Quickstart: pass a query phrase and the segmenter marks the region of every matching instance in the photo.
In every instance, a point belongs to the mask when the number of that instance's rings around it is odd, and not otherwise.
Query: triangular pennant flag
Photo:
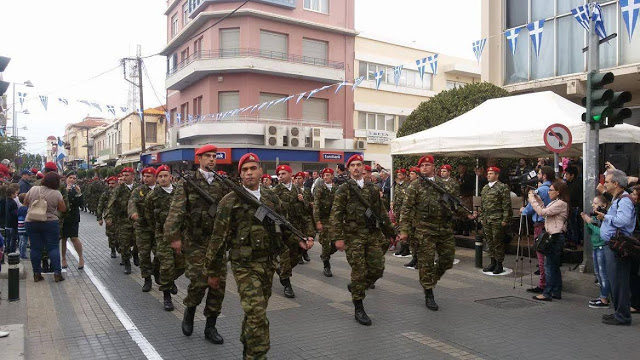
[[[291,95],[287,96],[284,100],[284,102],[288,102],[289,101],[296,96],[294,95]]]
[[[48,103],[48,96],[40,95],[39,97],[43,106],[46,112],[47,109]]]
[[[21,108],[22,110],[24,102],[27,95],[27,93],[19,92],[18,91],[18,96]]]
[[[536,21],[527,25],[531,39],[532,45],[537,58],[539,57],[541,48],[542,37],[543,33],[544,19],[542,20]]]
[[[126,107],[122,107],[121,105],[120,110],[121,108],[121,112],[126,113],[128,112],[128,108]]]
[[[101,106],[97,103],[91,103],[91,106],[95,107],[97,109],[101,112],[102,112]]]
[[[261,104],[260,103],[257,110],[259,111],[263,109],[267,104],[268,106],[268,102],[265,102]]]
[[[68,100],[65,98],[59,98],[58,100],[66,106],[68,105]]]
[[[252,106],[247,106],[249,107],[246,107],[242,109],[241,108],[241,113],[243,113],[250,109],[251,107]]]
[[[337,87],[334,93],[335,94],[343,87],[347,85],[349,83],[346,81],[344,81],[340,83]]]
[[[415,61],[418,68],[418,70],[421,80],[423,80],[426,67],[427,58],[425,57],[426,58],[419,59]]]
[[[252,113],[261,105],[259,104],[255,105],[251,108],[250,114],[251,113]]]
[[[270,101],[266,106],[266,109],[269,109],[273,104],[274,106],[274,104],[276,100],[274,100]]]
[[[399,84],[403,68],[403,65],[401,65],[393,67],[394,77],[394,83],[396,86],[396,88]]]
[[[106,107],[107,111],[113,115],[114,117],[115,115],[115,107],[112,105],[106,105]]]
[[[194,120],[193,116],[192,114],[188,114],[188,123],[192,123]]]
[[[375,84],[376,86],[376,90],[378,90],[384,76],[384,70],[380,70],[380,71],[374,73]]]
[[[571,10],[572,14],[578,23],[587,31],[589,31],[589,15],[588,6],[586,5],[581,5],[583,6],[578,6],[578,7]]]
[[[478,62],[480,61],[483,50],[486,44],[486,43],[487,38],[479,40],[473,42],[472,44],[473,48],[473,51]]]
[[[602,39],[603,39],[607,36],[605,27],[604,22],[602,10],[602,9],[600,5],[601,4],[595,3],[594,8],[591,14],[592,17],[595,25],[595,30],[597,35]]]
[[[176,123],[179,124],[181,123],[182,114],[181,113],[177,113],[176,116]]]
[[[165,118],[167,121],[168,122],[172,121],[171,120],[171,114],[168,110],[166,113],[165,111]]]
[[[434,76],[437,75],[438,54],[434,54],[434,55],[427,58],[428,63],[429,62],[432,72]]]
[[[629,42],[631,42],[634,31],[637,24],[640,13],[640,0],[620,0],[619,4],[621,11],[622,16],[626,27],[629,38]]]
[[[304,97],[306,93],[306,92],[299,94],[297,99],[296,104],[298,104],[303,97],[304,99]]]
[[[276,105],[286,101],[287,98],[285,97],[283,98],[281,98],[275,101],[274,105]]]
[[[137,111],[138,115],[141,120],[143,119],[143,114],[142,110],[138,108]]]
[[[353,91],[364,81],[365,77],[366,76],[361,76],[355,79],[354,78],[354,82],[352,87],[352,91]]]
[[[521,30],[521,28],[515,28],[505,32],[505,35],[511,49],[512,55],[515,55],[517,46],[517,42],[518,36]]]
[[[91,107],[91,105],[88,101],[84,100],[76,100],[79,102],[88,106],[89,107]]]

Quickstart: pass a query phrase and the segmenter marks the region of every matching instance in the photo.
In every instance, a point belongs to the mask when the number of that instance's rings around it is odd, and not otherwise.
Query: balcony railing
[[[291,54],[268,50],[239,48],[237,49],[205,50],[192,54],[172,68],[167,73],[167,79],[188,65],[198,60],[222,59],[229,58],[244,58],[248,57],[255,58],[262,58],[275,60],[293,63],[306,64],[317,66],[327,67],[337,69],[344,69],[344,62],[333,61],[320,58]]]
[[[112,151],[112,149],[110,148],[106,148],[104,149],[103,149],[98,152],[98,156],[102,156],[113,155],[111,154],[115,155]]]
[[[304,120],[302,119],[281,119],[260,117],[260,115],[255,114],[253,115],[242,115],[228,116],[223,119],[216,120],[215,117],[205,116],[194,117],[192,122],[184,121],[178,124],[173,123],[169,127],[178,128],[201,123],[207,124],[214,123],[250,123],[272,125],[302,126],[311,127],[342,128],[343,124],[340,122]]]

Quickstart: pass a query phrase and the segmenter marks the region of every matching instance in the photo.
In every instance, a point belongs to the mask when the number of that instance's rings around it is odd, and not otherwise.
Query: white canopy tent
[[[581,119],[584,108],[550,91],[545,91],[488,100],[470,111],[441,125],[407,136],[394,139],[391,143],[391,155],[413,155],[426,154],[468,157],[525,158],[547,157],[552,153],[544,146],[543,133],[548,126],[557,123],[567,126],[572,134],[572,146],[560,156],[583,156],[582,145],[586,139],[586,128]],[[640,128],[624,124],[600,131],[600,143],[640,143]]]

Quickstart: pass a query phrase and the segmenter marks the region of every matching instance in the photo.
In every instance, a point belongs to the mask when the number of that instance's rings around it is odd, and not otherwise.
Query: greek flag
[[[517,39],[519,34],[521,30],[521,28],[513,28],[515,29],[508,30],[505,34],[511,49],[512,55],[515,55],[517,46]]]
[[[141,109],[137,109],[137,112],[140,118],[141,121],[143,118],[143,111]]]
[[[305,95],[307,93],[305,92],[300,94],[299,95],[297,99],[296,104],[298,104]]]
[[[290,95],[286,97],[286,99],[285,97],[283,101],[286,102],[287,102],[296,96],[294,95]]]
[[[544,20],[540,20],[534,22],[527,25],[531,39],[533,48],[537,58],[539,57],[543,32]]]
[[[166,121],[170,123],[171,121],[171,115],[169,111],[168,111],[166,112],[165,113],[165,119],[168,120]]]
[[[97,103],[91,103],[91,107],[92,106],[96,108],[101,112],[102,112],[101,106]]]
[[[64,142],[58,137],[58,141],[57,154],[56,158],[57,160],[56,162],[60,164],[61,164],[64,159],[66,156],[66,150],[64,146]]]
[[[601,5],[596,3],[594,7],[593,11],[591,15],[594,21],[596,34],[602,39],[606,37],[607,36],[603,18],[603,15]]]
[[[124,113],[128,112],[128,108],[126,107],[122,107],[121,105],[120,109],[122,110],[120,111]]]
[[[106,105],[106,107],[107,111],[113,115],[114,117],[115,115],[115,107],[112,105]]]
[[[40,95],[39,97],[43,106],[46,112],[47,108],[48,102],[48,97],[46,96]]]
[[[90,107],[91,107],[91,105],[88,101],[84,100],[78,100],[78,102],[82,103]]]
[[[424,74],[426,69],[426,65],[427,59],[425,56],[425,58],[419,59],[415,61],[417,66],[418,70],[421,80],[423,80]]]
[[[181,117],[182,117],[181,113],[177,113],[176,116],[176,124],[180,124],[181,122]]]
[[[631,42],[634,30],[637,24],[640,13],[640,0],[620,0],[619,4],[621,11],[622,16],[628,33],[629,38],[629,42]]]
[[[270,101],[268,104],[267,102],[266,109],[268,109],[275,104],[275,100]],[[233,116],[233,113],[232,114]]]
[[[194,120],[193,116],[192,114],[188,114],[188,123],[192,123]]]
[[[316,89],[315,89],[310,92],[309,93],[306,99],[308,100],[311,97],[321,90],[320,88]]]
[[[487,38],[475,41],[472,43],[473,51],[478,62],[479,62],[484,48],[486,44],[486,39]]]
[[[428,63],[429,62],[433,75],[436,75],[437,73],[438,54],[434,54],[434,55],[427,58]]]
[[[263,102],[265,103],[260,104],[257,109],[259,111],[263,109],[264,107],[268,105],[268,102]]]
[[[28,93],[18,92],[18,96],[21,108],[21,109],[23,108],[23,104]]]
[[[396,88],[399,84],[403,68],[403,65],[399,65],[401,66],[397,66],[393,67],[394,77],[394,82],[396,86]]]
[[[354,78],[354,82],[352,87],[352,91],[353,91],[364,81],[365,77],[366,76],[361,76],[355,79]]]
[[[338,85],[334,93],[335,94],[343,87],[347,85],[349,83],[346,81],[344,81],[339,84]]]
[[[384,76],[384,70],[380,70],[380,71],[374,73],[374,77],[376,86],[376,90],[378,90]]]
[[[59,98],[58,100],[66,106],[68,105],[68,100],[65,98]]]
[[[578,7],[571,10],[572,14],[576,20],[586,31],[589,31],[589,16],[588,5],[583,5],[585,6],[578,6]]]

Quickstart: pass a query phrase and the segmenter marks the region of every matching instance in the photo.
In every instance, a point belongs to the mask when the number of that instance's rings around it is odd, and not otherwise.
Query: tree
[[[23,151],[24,147],[24,138],[20,137],[0,137],[0,160],[5,159],[9,159],[15,162],[18,157],[18,154]]]
[[[397,137],[407,136],[440,125],[469,111],[489,99],[503,97],[509,94],[506,90],[487,82],[470,84],[460,88],[456,88],[441,92],[429,100],[421,103],[407,118],[397,133]],[[394,157],[394,164],[395,168],[408,168],[416,164],[420,156],[405,156],[403,155]],[[456,164],[463,163],[469,166],[475,166],[475,158],[451,158],[445,157],[436,160],[438,167],[445,163],[452,165],[455,169]]]
[[[87,175],[87,174],[86,170],[82,169],[79,169],[77,172],[77,178],[80,179],[84,179]]]

